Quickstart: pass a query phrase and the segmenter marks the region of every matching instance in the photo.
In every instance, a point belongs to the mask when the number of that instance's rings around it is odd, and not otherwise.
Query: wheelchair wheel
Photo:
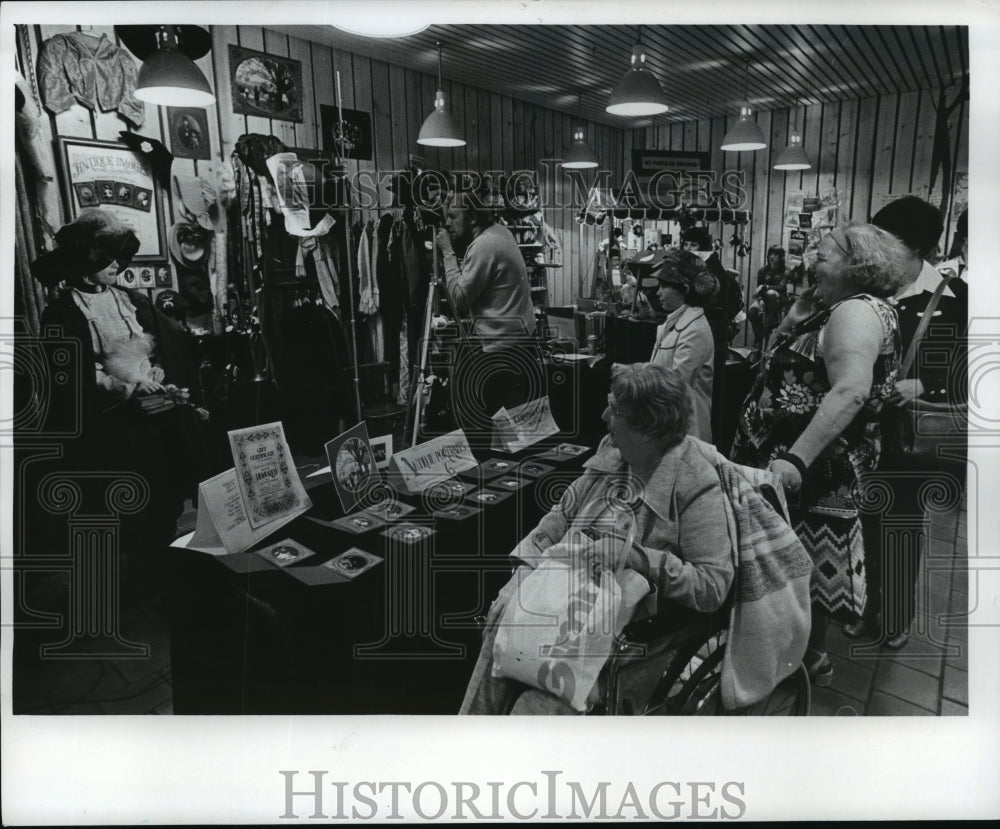
[[[810,688],[808,674],[802,664],[793,673],[779,684],[768,696],[754,704],[740,709],[726,710],[722,703],[720,682],[725,643],[711,651],[691,674],[677,695],[672,707],[674,713],[691,716],[807,716],[810,708]]]

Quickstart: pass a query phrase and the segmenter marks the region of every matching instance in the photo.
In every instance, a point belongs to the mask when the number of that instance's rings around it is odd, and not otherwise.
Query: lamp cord
[[[442,57],[441,42],[437,40],[436,44],[438,53],[438,89],[443,89],[442,82]]]

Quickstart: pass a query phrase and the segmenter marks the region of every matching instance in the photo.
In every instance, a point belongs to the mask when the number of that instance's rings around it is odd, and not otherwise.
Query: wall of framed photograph
[[[296,122],[303,122],[303,91],[302,66],[300,61],[253,50],[229,43],[228,50],[233,109],[235,113]]]
[[[162,214],[160,187],[142,158],[122,143],[71,137],[59,137],[57,141],[62,188],[70,219],[76,218],[83,208],[96,207],[113,213],[133,229],[140,242],[140,248],[133,260],[138,263],[164,260],[167,254],[166,237]]]

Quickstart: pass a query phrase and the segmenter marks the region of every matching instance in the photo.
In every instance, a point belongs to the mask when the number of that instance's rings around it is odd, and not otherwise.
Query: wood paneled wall
[[[570,183],[561,171],[542,161],[560,157],[571,142],[574,118],[500,94],[444,79],[446,103],[463,130],[468,145],[453,149],[423,147],[415,142],[421,125],[432,108],[436,85],[435,77],[320,44],[251,26],[217,26],[212,29],[221,154],[227,159],[238,136],[250,131],[275,135],[288,145],[303,149],[322,149],[320,106],[336,104],[336,73],[340,75],[342,106],[372,113],[373,155],[372,161],[348,161],[348,172],[366,171],[376,174],[407,168],[410,153],[423,156],[429,168],[452,170],[538,170],[544,204],[555,205],[568,200]],[[293,58],[302,62],[305,97],[302,124],[233,114],[230,98],[227,45],[231,43]],[[562,268],[549,269],[549,304],[568,304],[574,299],[581,260],[589,267],[601,232],[589,227],[581,234],[572,207],[545,207],[544,215],[560,243]],[[584,122],[589,142],[619,180],[630,154],[631,135],[615,128]],[[389,193],[382,188],[384,209],[389,209]]]
[[[208,111],[214,162],[227,164],[237,137],[248,132],[271,133],[290,146],[309,150],[322,148],[320,105],[336,103],[335,76],[339,71],[343,106],[372,113],[374,160],[348,162],[350,171],[386,172],[406,168],[410,152],[424,156],[428,166],[452,170],[538,170],[545,207],[544,215],[562,246],[562,268],[549,270],[550,304],[569,304],[577,294],[581,265],[589,271],[596,245],[607,235],[607,228],[582,227],[575,220],[578,208],[554,206],[570,201],[571,185],[565,173],[544,160],[558,158],[570,144],[574,119],[568,115],[447,79],[443,86],[449,107],[464,130],[468,146],[441,150],[416,145],[418,130],[434,102],[435,77],[254,26],[213,26],[211,53],[197,62],[217,93],[217,104]],[[837,188],[842,219],[866,220],[882,195],[914,193],[928,196],[938,90],[924,91],[759,113],[756,118],[769,139],[768,149],[754,153],[723,153],[718,145],[736,115],[632,130],[584,122],[587,139],[616,183],[621,181],[635,147],[710,151],[713,170],[743,170],[752,218],[749,230],[750,254],[741,259],[729,243],[732,227],[721,229],[725,262],[742,273],[748,297],[768,246],[784,241],[783,210],[786,190],[799,189],[818,193]],[[303,65],[304,117],[301,123],[234,114],[229,86],[228,43],[297,59]],[[114,140],[126,124],[114,113],[96,113],[77,105],[50,120],[51,134]],[[775,171],[770,167],[797,121],[814,168],[801,173]],[[959,106],[949,118],[951,153],[955,177],[968,176],[968,105]],[[165,111],[147,104],[145,125],[138,131],[167,143]],[[35,65],[40,40],[76,27],[62,25],[29,26]],[[167,224],[174,222],[174,209],[166,192],[163,207]],[[950,211],[943,248],[947,249],[957,215]],[[92,32],[115,37],[112,27],[94,27]],[[932,195],[941,195],[941,173]],[[198,173],[198,162],[191,161],[191,173]]]
[[[939,170],[933,192],[930,188],[933,146],[939,89],[758,113],[757,120],[768,140],[768,148],[757,152],[725,153],[718,148],[726,131],[737,117],[716,118],[635,130],[634,145],[660,149],[711,151],[712,170],[741,170],[745,175],[751,215],[751,253],[741,260],[729,244],[730,226],[722,238],[725,264],[742,272],[748,298],[752,294],[756,272],[764,263],[768,246],[784,242],[784,206],[786,191],[802,190],[818,195],[836,187],[840,199],[840,221],[867,221],[889,195],[896,197],[912,193],[939,203],[943,185],[943,170]],[[950,190],[968,185],[969,105],[967,101],[956,108],[948,119],[953,177]],[[802,131],[803,144],[814,166],[808,171],[783,172],[771,169],[775,158],[787,144],[789,134],[797,123]],[[947,253],[961,207],[956,210],[954,199],[950,199],[941,249]],[[946,90],[945,99],[952,103],[958,89]]]

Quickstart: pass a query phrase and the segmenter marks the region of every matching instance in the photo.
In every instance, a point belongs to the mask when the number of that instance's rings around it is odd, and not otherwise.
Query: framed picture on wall
[[[344,143],[343,158],[371,161],[373,157],[372,125],[370,113],[343,108],[343,120],[338,118],[337,106],[320,104],[323,141],[323,151],[329,156],[341,157],[339,141],[342,135]]]
[[[190,107],[167,107],[167,117],[171,151],[175,157],[199,160],[210,160],[211,152],[209,137],[207,114],[205,109]]]
[[[62,188],[71,219],[75,219],[83,208],[96,207],[111,212],[132,228],[141,243],[134,262],[146,262],[165,259],[167,254],[166,237],[159,186],[145,160],[122,143],[70,137],[57,138]]]
[[[233,108],[235,113],[296,122],[303,122],[303,86],[301,61],[268,54],[231,44],[228,49]]]

